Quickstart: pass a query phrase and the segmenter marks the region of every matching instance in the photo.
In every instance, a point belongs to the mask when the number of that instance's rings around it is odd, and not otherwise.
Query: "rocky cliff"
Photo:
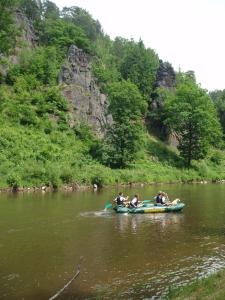
[[[15,23],[19,33],[16,40],[16,46],[14,50],[14,53],[7,58],[11,64],[18,64],[19,62],[19,57],[22,49],[30,49],[34,48],[37,44],[38,38],[32,23],[18,8],[15,12]],[[1,63],[0,66],[0,73],[4,76],[6,75],[8,68],[8,64]],[[2,56],[3,60],[4,62],[4,56],[3,58]]]
[[[163,106],[163,102],[160,98],[157,92],[157,88],[173,89],[175,87],[176,81],[176,75],[174,70],[172,66],[167,62],[160,61],[160,65],[157,71],[155,84],[154,85],[154,90],[151,96],[152,101],[151,102],[150,106],[151,110],[156,110],[162,107]]]
[[[176,79],[176,75],[174,70],[171,64],[167,62],[163,62],[161,59],[159,67],[157,71],[156,77],[156,81],[154,87],[156,88],[160,87],[165,88],[173,88],[175,87]]]
[[[37,35],[32,22],[18,9],[16,11],[16,24],[17,26],[20,30],[20,34],[18,38],[18,42],[23,42],[23,47],[25,46],[29,48],[33,48],[36,46],[38,39]]]
[[[163,100],[159,95],[157,91],[157,88],[173,89],[175,87],[176,81],[176,75],[174,70],[170,63],[166,62],[164,62],[160,60],[160,65],[157,71],[155,84],[154,85],[153,92],[151,95],[151,101],[149,107],[150,115],[149,113],[149,118],[147,118],[147,123],[149,130],[155,134],[156,135],[165,140],[168,140],[170,144],[176,145],[178,141],[174,140],[173,141],[173,136],[168,134],[168,132],[167,128],[163,123],[162,115],[160,113],[164,105],[164,101]]]
[[[107,124],[112,123],[112,117],[108,114],[107,109],[108,105],[106,96],[100,92],[100,91],[91,72],[91,62],[89,57],[83,50],[79,49],[74,44],[69,48],[67,61],[62,66],[59,76],[59,84],[61,84],[62,93],[68,100],[70,104],[71,118],[71,126],[77,123],[82,122],[88,123],[91,126],[98,136],[103,136]]]

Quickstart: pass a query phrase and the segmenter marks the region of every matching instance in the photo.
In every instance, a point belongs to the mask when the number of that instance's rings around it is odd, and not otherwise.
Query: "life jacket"
[[[156,203],[161,203],[162,205],[162,197],[159,195],[157,195],[156,198]]]
[[[117,205],[122,205],[123,203],[122,199],[121,201],[121,196],[118,196],[116,199]]]

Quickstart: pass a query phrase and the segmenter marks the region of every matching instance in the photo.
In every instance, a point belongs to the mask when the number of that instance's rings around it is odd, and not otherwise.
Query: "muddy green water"
[[[193,280],[225,267],[225,185],[202,185],[179,185],[157,186],[128,189],[121,189],[127,194],[131,195],[138,192],[142,199],[150,199],[159,189],[166,190],[172,199],[178,197],[185,202],[186,206],[182,213],[135,215],[118,215],[113,212],[103,212],[104,204],[118,193],[117,189],[106,189],[100,192],[55,193],[5,194],[0,194],[0,299],[30,299],[34,300],[47,299],[54,295],[73,275],[80,256],[84,257],[82,262],[80,275],[58,299],[158,299],[167,291],[170,286],[177,286],[185,284]]]

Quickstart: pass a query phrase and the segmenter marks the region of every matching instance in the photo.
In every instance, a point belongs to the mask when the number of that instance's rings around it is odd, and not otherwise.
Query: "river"
[[[175,185],[153,186],[128,189],[120,189],[126,194],[131,195],[138,193],[141,199],[152,199],[159,189],[167,192],[171,199],[180,198],[187,205],[181,213],[130,215],[120,215],[111,211],[103,212],[104,204],[113,198],[119,190],[115,188],[107,188],[97,192],[87,191],[83,192],[55,193],[19,193],[15,194],[5,193],[0,193],[0,299],[9,300],[27,299],[38,300],[50,298],[68,282],[75,272],[81,255],[81,273],[61,295],[58,299],[159,299],[170,287],[186,284],[198,278],[225,267],[225,185],[215,184],[194,184],[192,185]]]

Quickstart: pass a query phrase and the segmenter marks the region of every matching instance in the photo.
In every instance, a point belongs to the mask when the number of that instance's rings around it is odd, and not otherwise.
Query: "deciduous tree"
[[[187,167],[190,167],[192,159],[199,160],[205,157],[209,149],[210,144],[214,143],[214,145],[219,143],[221,136],[221,130],[214,105],[205,90],[201,89],[192,78],[186,77],[184,81],[177,87],[175,94],[170,96],[166,103],[167,117],[165,121],[167,125],[169,125],[171,130],[175,132],[179,141],[178,149],[180,150],[180,154],[184,159]]]
[[[126,166],[135,159],[137,152],[143,147],[143,132],[142,117],[145,113],[147,108],[147,103],[135,85],[129,81],[122,81],[111,85],[108,91],[108,93],[110,100],[109,110],[113,117],[114,122],[112,126],[108,128],[105,145],[105,148],[107,156],[107,163],[112,167],[117,167],[122,168]]]

